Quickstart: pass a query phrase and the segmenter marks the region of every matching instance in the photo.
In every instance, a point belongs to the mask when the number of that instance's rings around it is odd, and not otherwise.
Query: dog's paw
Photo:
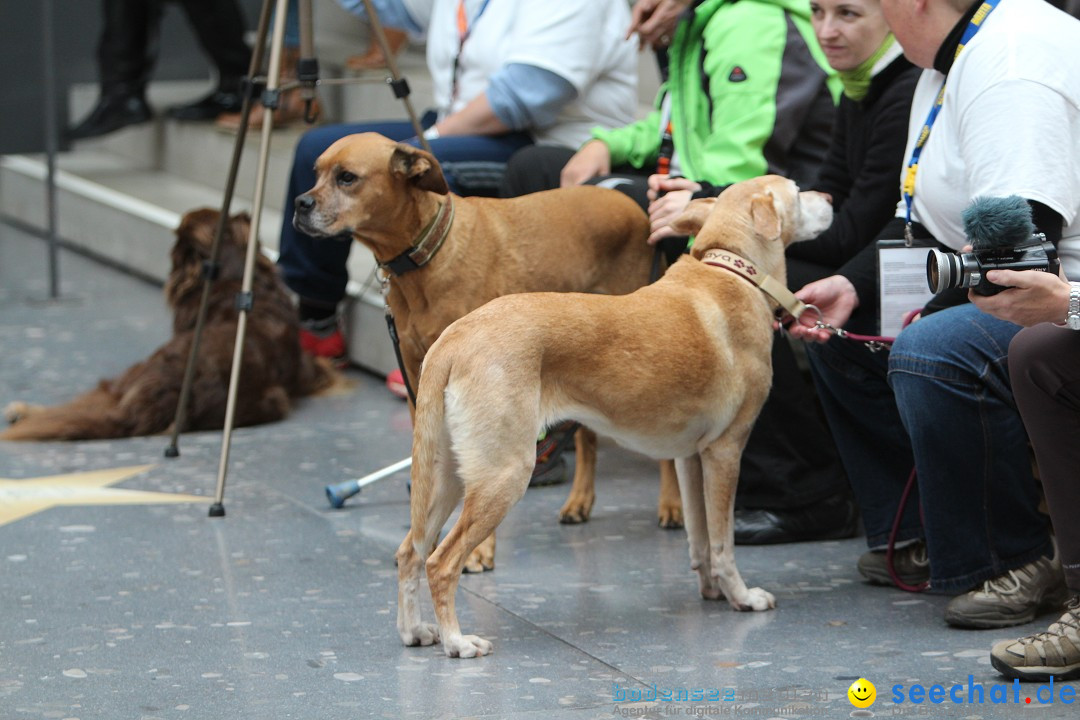
[[[31,406],[25,402],[15,401],[8,404],[4,409],[3,414],[7,422],[13,424],[25,418],[31,411]]]
[[[684,527],[682,508],[681,503],[670,504],[662,503],[658,506],[658,526],[664,529],[679,529]]]
[[[737,609],[741,611],[754,611],[758,612],[773,609],[776,605],[774,596],[761,588],[749,588],[747,597],[744,601],[739,603]]]
[[[726,597],[722,590],[717,586],[700,586],[700,593],[702,598],[708,600],[724,600]]]
[[[444,645],[444,649],[448,657],[470,658],[486,655],[491,653],[493,649],[492,643],[475,635],[459,635],[453,638],[447,639]]]
[[[479,573],[494,569],[495,565],[494,550],[494,542],[492,537],[489,537],[472,551],[467,559],[463,569],[464,573]]]
[[[415,626],[405,631],[400,632],[401,639],[406,646],[427,646],[439,642],[440,637],[438,625],[420,622]]]
[[[568,501],[566,505],[559,511],[559,522],[562,524],[580,524],[588,522],[591,508],[580,504],[572,504]]]

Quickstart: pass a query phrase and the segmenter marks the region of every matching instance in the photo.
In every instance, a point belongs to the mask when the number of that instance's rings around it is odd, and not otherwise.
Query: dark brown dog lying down
[[[100,381],[98,387],[61,406],[42,407],[14,401],[4,411],[12,426],[0,434],[2,440],[67,440],[114,438],[164,433],[172,428],[203,288],[202,265],[209,257],[219,211],[204,208],[185,214],[176,232],[177,238],[171,252],[172,268],[165,286],[165,298],[173,313],[173,337],[147,359],[132,366],[118,378]],[[240,427],[280,420],[289,413],[293,400],[332,387],[340,376],[326,363],[314,361],[299,349],[297,314],[273,263],[259,252],[252,287],[255,300],[248,317],[235,420]],[[189,404],[186,431],[222,429],[238,319],[234,298],[241,287],[249,227],[249,216],[240,213],[228,221],[220,248],[220,272],[212,287]]]

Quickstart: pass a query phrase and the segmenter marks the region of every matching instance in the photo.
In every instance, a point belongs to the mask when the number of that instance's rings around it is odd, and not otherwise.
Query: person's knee
[[[297,144],[294,156],[294,168],[312,172],[316,161],[327,148],[333,143],[334,139],[327,135],[326,128],[317,128],[304,133]]]

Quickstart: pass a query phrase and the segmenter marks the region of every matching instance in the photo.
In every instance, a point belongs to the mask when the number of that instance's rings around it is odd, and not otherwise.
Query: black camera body
[[[986,247],[969,252],[957,253],[944,252],[935,248],[930,250],[927,259],[927,281],[931,291],[936,294],[950,288],[970,288],[972,292],[985,296],[993,295],[1007,288],[990,282],[985,278],[986,271],[999,269],[1016,271],[1033,270],[1057,273],[1060,265],[1055,247],[1040,233],[1033,234],[1028,242],[1013,246]]]

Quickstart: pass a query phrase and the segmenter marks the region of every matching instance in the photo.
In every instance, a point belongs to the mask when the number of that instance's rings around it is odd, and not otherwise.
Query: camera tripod
[[[282,91],[299,87],[305,106],[305,121],[314,122],[312,110],[316,87],[321,84],[344,84],[367,81],[363,79],[320,80],[317,60],[314,54],[312,15],[312,0],[298,0],[300,21],[300,58],[297,62],[297,81],[282,85],[280,78],[288,0],[264,0],[260,11],[255,46],[253,50],[241,111],[241,117],[227,176],[219,218],[215,230],[209,258],[203,269],[203,287],[192,345],[186,365],[169,444],[163,454],[171,458],[179,456],[178,437],[186,422],[186,414],[204,325],[220,252],[221,240],[228,220],[252,105],[258,88],[263,85],[260,100],[265,110],[256,167],[250,229],[241,289],[236,298],[238,321],[227,399],[215,497],[209,511],[211,517],[225,516],[224,495],[248,314],[254,301],[252,288],[270,147],[273,111],[278,107]],[[383,51],[389,72],[386,82],[405,106],[411,123],[424,149],[431,151],[409,98],[408,84],[400,75],[378,16],[370,0],[363,0],[373,36]],[[274,16],[266,74],[258,76],[263,64],[272,7]],[[382,474],[376,473],[380,478],[391,474],[388,467]],[[398,468],[403,462],[390,467]]]

